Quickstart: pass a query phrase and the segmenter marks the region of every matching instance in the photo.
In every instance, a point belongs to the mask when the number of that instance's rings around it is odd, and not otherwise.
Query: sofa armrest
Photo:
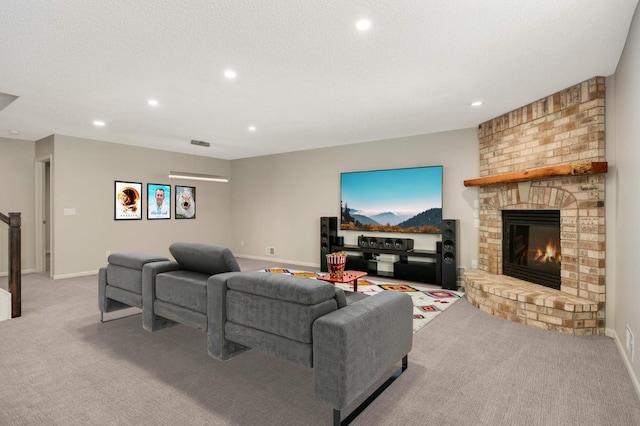
[[[227,318],[226,299],[227,289],[227,280],[236,275],[240,274],[240,272],[228,272],[210,276],[207,282],[207,320],[208,322],[207,335],[208,354],[213,357],[219,360],[227,360],[232,358],[249,349],[242,345],[229,341],[225,337],[225,325]]]
[[[158,274],[166,272],[179,270],[180,268],[177,262],[173,261],[159,261],[145,264],[142,269],[142,320],[144,329],[150,331],[156,331],[174,325],[172,321],[162,318],[156,316],[154,312],[154,303],[156,298],[155,291],[155,279]]]
[[[387,373],[411,350],[413,330],[413,304],[410,296],[398,292],[386,291],[363,299],[317,319],[313,326],[313,354],[314,388],[317,398],[337,411],[346,407]]]
[[[132,305],[121,302],[116,300],[110,299],[107,295],[107,288],[108,284],[107,279],[107,267],[100,267],[98,274],[98,280],[99,290],[98,288],[99,295],[98,299],[99,303],[99,310],[104,313],[115,311],[123,309],[130,308]],[[102,316],[101,319],[102,322]]]
[[[98,279],[99,295],[98,299],[99,303],[99,308],[101,312],[108,312],[108,301],[106,296],[107,276],[106,272],[108,268],[104,267],[100,267],[98,273]]]

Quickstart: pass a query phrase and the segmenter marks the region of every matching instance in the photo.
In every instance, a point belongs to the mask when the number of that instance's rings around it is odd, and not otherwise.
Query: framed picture
[[[171,219],[171,187],[170,185],[147,183],[147,219]]]
[[[175,219],[196,219],[196,187],[181,186],[175,185]]]
[[[114,220],[142,220],[142,183],[137,182],[115,181],[114,200]]]

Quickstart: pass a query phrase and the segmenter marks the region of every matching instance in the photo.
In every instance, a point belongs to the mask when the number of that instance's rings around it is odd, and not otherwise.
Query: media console
[[[345,269],[363,271],[369,275],[384,276],[413,281],[439,285],[442,281],[441,274],[442,269],[440,248],[442,242],[437,242],[437,250],[407,250],[403,251],[381,247],[372,248],[355,245],[330,245],[330,252],[343,251],[348,254]],[[398,256],[400,260],[393,262],[393,272],[379,270],[377,256],[381,254],[389,254]]]

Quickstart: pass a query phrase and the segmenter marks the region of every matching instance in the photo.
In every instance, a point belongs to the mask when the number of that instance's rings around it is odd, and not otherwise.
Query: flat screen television
[[[442,166],[421,167],[341,173],[341,216],[340,229],[357,231],[437,234],[441,233],[442,211]]]

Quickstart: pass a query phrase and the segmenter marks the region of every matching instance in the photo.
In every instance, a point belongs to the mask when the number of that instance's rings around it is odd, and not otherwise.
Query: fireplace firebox
[[[560,217],[560,210],[502,210],[503,230],[503,274],[559,290],[561,285],[561,280]]]

